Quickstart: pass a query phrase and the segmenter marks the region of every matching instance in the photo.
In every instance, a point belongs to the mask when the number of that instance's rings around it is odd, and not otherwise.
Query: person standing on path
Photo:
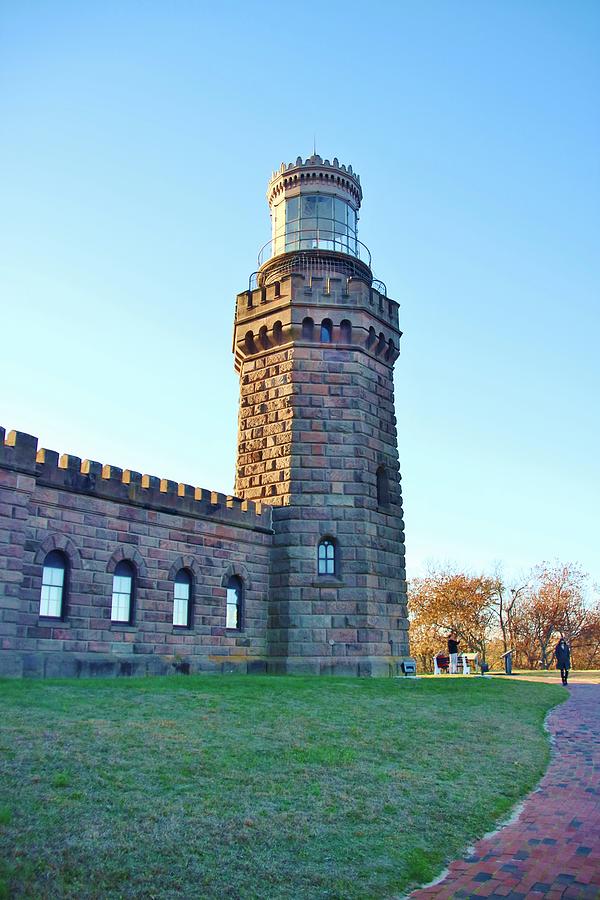
[[[555,649],[556,667],[560,670],[563,686],[568,683],[568,676],[571,665],[570,660],[570,649],[564,638],[562,635]]]
[[[457,635],[453,632],[451,632],[448,637],[449,670],[450,674],[458,674],[458,644]]]

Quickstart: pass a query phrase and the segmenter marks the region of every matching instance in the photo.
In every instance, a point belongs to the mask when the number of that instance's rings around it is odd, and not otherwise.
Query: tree
[[[576,564],[569,563],[565,564],[556,562],[552,565],[543,563],[534,570],[535,581],[531,597],[533,613],[543,625],[537,632],[542,668],[547,669],[552,661],[551,643],[562,634],[570,645],[574,655],[580,635],[588,622],[589,612],[585,602],[585,590],[588,577]]]
[[[512,634],[520,664],[529,668],[540,667],[547,669],[552,665],[554,646],[562,633],[571,647],[572,657],[576,657],[583,635],[590,633],[588,628],[591,612],[586,600],[586,592],[588,577],[575,563],[541,563],[533,570],[529,581],[516,596],[510,615]]]
[[[578,648],[577,652],[579,664],[579,667],[587,669],[600,668],[600,600],[597,599],[588,611],[588,616],[586,624],[581,631],[578,640]]]
[[[473,575],[444,568],[432,571],[424,578],[412,580],[409,589],[409,606],[411,610],[411,641],[414,653],[423,657],[427,652],[429,658],[445,646],[448,633],[454,630],[462,645],[462,649],[468,648],[477,652],[481,660],[485,661],[488,644],[490,639],[495,616],[494,597],[494,579],[484,575]]]
[[[519,605],[523,598],[527,587],[527,582],[507,587],[503,580],[500,570],[497,568],[493,577],[493,603],[495,608],[502,639],[504,653],[516,648],[515,619],[518,615]]]

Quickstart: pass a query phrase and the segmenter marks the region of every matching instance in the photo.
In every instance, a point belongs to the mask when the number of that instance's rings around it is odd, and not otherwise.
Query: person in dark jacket
[[[458,674],[458,643],[457,635],[453,632],[451,632],[448,637],[449,668],[449,674]]]
[[[562,636],[555,648],[556,668],[560,669],[562,682],[565,686],[568,682],[568,676],[571,665],[570,660],[570,649],[564,638]]]

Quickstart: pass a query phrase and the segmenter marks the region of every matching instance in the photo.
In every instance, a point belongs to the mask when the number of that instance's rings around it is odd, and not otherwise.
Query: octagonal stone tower
[[[394,674],[408,653],[404,536],[393,388],[393,365],[399,353],[398,303],[387,297],[385,285],[373,279],[369,250],[358,240],[357,224],[363,189],[351,166],[313,156],[282,167],[270,179],[267,195],[272,219],[272,239],[260,252],[258,271],[251,276],[249,289],[237,296],[234,335],[235,366],[241,377],[236,492],[239,497],[272,505],[275,530],[269,596],[269,668],[277,671],[352,674]]]

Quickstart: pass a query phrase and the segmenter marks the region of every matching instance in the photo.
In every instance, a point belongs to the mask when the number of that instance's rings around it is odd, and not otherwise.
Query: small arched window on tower
[[[57,550],[53,550],[45,557],[43,569],[39,616],[59,619],[63,617],[66,587],[67,561],[65,555]]]
[[[257,351],[254,339],[254,335],[252,331],[248,331],[245,336],[244,340],[245,348],[247,353],[252,354],[256,353]]]
[[[320,341],[324,343],[331,343],[333,334],[333,325],[330,319],[327,318],[322,321],[321,325],[320,334]]]
[[[259,331],[259,340],[260,346],[264,349],[269,349],[269,341],[267,331],[267,326],[262,326]]]
[[[336,549],[335,544],[332,538],[328,537],[323,539],[319,542],[318,549],[318,575],[336,575]]]
[[[114,571],[113,580],[112,600],[111,611],[111,621],[119,623],[131,624],[133,620],[133,604],[135,573],[134,566],[128,561],[122,559],[117,565]]]
[[[306,340],[313,340],[314,334],[314,322],[312,318],[306,317],[302,323],[302,338]]]
[[[352,326],[349,320],[343,319],[340,325],[340,331],[341,339],[342,343],[349,344],[352,342]]]
[[[178,627],[189,628],[191,624],[191,600],[192,578],[189,572],[185,569],[180,569],[175,578],[174,589],[173,625]]]
[[[383,464],[378,467],[376,475],[377,483],[377,504],[380,506],[388,506],[390,501],[389,498],[389,482],[386,468]]]
[[[226,615],[226,629],[238,630],[242,630],[243,608],[243,582],[238,576],[234,576],[229,579],[227,586]]]

